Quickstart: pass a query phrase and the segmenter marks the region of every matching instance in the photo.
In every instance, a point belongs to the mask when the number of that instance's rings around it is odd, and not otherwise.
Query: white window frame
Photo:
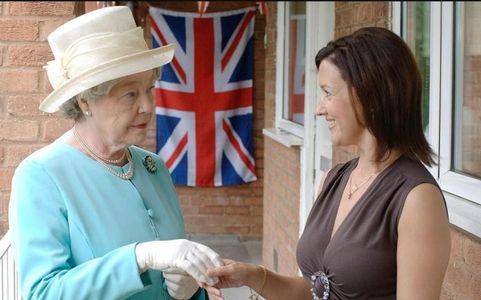
[[[325,147],[319,151],[319,144],[316,139],[323,138],[329,138],[324,136],[320,137],[318,131],[319,121],[315,114],[319,92],[317,77],[317,69],[314,63],[318,50],[334,38],[334,26],[335,4],[332,0],[323,2],[306,2],[306,55],[304,115],[304,127],[283,118],[283,109],[286,104],[284,94],[284,72],[288,72],[285,66],[285,39],[289,34],[286,28],[286,8],[290,4],[285,2],[277,2],[277,39],[276,62],[276,96],[275,100],[276,110],[275,128],[263,128],[263,134],[287,147],[300,146],[300,198],[299,221],[299,235],[302,234],[307,217],[314,201],[322,171],[317,156],[323,153],[325,157],[332,157],[331,147],[327,153]]]
[[[454,225],[481,238],[481,180],[457,173],[451,170],[452,156],[453,110],[454,93],[453,68],[454,64],[453,57],[455,43],[462,43],[464,39],[454,40],[455,21],[454,17],[454,6],[452,2],[431,2],[431,41],[430,98],[429,142],[439,158],[439,165],[429,168],[430,171],[437,180],[443,192],[448,208],[450,222]],[[402,24],[402,2],[392,2],[393,30],[400,35]]]
[[[303,139],[304,139],[304,126],[296,123],[284,118],[283,114],[288,104],[288,97],[285,93],[286,89],[285,87],[288,86],[285,74],[288,74],[288,65],[285,58],[289,55],[286,45],[286,39],[290,38],[289,26],[286,26],[287,18],[287,12],[291,4],[290,1],[283,1],[277,3],[277,31],[276,76],[276,109],[275,126],[279,129],[295,135]],[[308,21],[307,17],[307,8],[306,11],[306,25]],[[307,63],[305,68],[308,68]],[[306,81],[306,88],[307,86],[307,79]],[[307,32],[306,34],[306,40],[307,38]]]
[[[299,236],[303,232],[306,221],[315,199],[316,194],[319,186],[320,179],[326,170],[321,170],[320,157],[326,157],[332,158],[332,147],[329,134],[322,136],[320,128],[328,126],[323,119],[324,124],[320,124],[320,119],[315,117],[315,113],[320,93],[320,89],[318,83],[318,71],[315,65],[315,58],[319,50],[334,38],[335,10],[335,5],[333,1],[326,1],[322,2],[306,2],[306,75],[305,80],[306,84],[305,97],[305,110],[304,143],[301,149],[301,190],[299,216]],[[320,143],[318,139],[325,139],[325,143]],[[329,147],[325,147],[326,143]]]

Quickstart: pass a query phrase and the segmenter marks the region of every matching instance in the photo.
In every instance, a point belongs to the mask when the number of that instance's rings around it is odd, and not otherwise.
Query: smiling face
[[[124,77],[121,81],[114,85],[107,95],[100,99],[88,102],[88,108],[91,112],[92,116],[86,118],[90,129],[95,131],[95,135],[101,137],[103,144],[116,147],[123,147],[128,146],[142,142],[145,138],[147,133],[147,126],[151,119],[154,109],[154,103],[152,94],[153,88],[153,71],[148,71]]]
[[[364,129],[357,120],[354,108],[352,104],[351,97],[347,83],[343,80],[341,74],[336,66],[331,63],[328,59],[324,59],[319,66],[318,78],[321,91],[321,97],[317,106],[316,115],[325,117],[330,131],[332,144],[338,146],[354,145],[358,144]]]

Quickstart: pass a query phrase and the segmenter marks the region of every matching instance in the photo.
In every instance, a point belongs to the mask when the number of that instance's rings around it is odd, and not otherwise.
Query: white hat
[[[49,35],[48,40],[55,59],[47,63],[46,67],[49,80],[54,90],[40,104],[40,110],[51,113],[56,112],[61,105],[81,92],[107,81],[156,68],[168,63],[173,59],[175,45],[171,44],[150,50],[145,41],[142,28],[136,26],[131,10],[126,6],[114,6],[95,10],[89,13],[80,16],[62,25]]]

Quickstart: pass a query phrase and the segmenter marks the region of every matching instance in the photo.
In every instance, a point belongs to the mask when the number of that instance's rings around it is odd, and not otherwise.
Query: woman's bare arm
[[[407,197],[398,226],[397,269],[397,300],[439,300],[443,280],[449,259],[451,245],[449,224],[443,199],[439,189],[431,184],[421,184],[413,189]]]

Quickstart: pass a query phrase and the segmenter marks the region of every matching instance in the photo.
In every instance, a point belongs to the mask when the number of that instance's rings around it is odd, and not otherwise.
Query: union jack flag
[[[152,7],[150,11],[151,30],[153,46],[157,47],[171,43],[177,44],[174,58],[171,64],[163,66],[162,76],[155,85],[157,124],[157,153],[164,159],[175,184],[191,186],[218,186],[238,184],[255,181],[256,177],[252,135],[252,86],[253,64],[253,39],[255,16],[255,8],[248,8],[227,12],[203,14],[174,12]]]

